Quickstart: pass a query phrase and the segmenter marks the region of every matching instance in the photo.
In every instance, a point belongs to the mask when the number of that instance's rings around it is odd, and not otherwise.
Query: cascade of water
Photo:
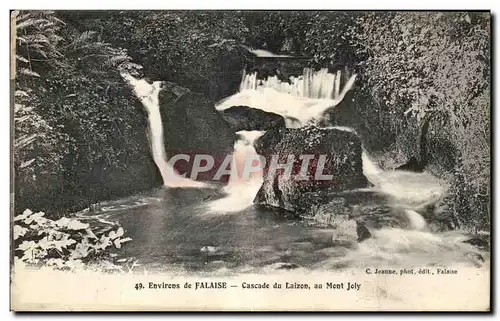
[[[404,210],[410,224],[411,230],[388,228],[372,231],[372,237],[364,241],[342,258],[332,257],[332,264],[347,263],[350,267],[359,266],[364,268],[368,264],[375,266],[386,262],[408,266],[421,266],[431,263],[447,266],[450,262],[469,264],[467,256],[477,250],[472,245],[462,242],[468,239],[466,234],[455,231],[446,233],[432,233],[426,230],[426,220],[418,213],[409,207]],[[239,93],[216,107],[220,110],[237,105],[245,105],[300,119],[299,125],[286,118],[287,126],[302,126],[307,121],[319,116],[325,109],[335,105],[352,86],[355,78],[351,78],[341,91],[340,82],[340,73],[330,74],[325,70],[318,71],[306,70],[302,76],[291,78],[291,84],[281,82],[275,77],[271,77],[264,81],[259,81],[256,74],[243,75]],[[253,201],[263,182],[262,171],[252,172],[249,177],[245,177],[245,164],[250,160],[255,160],[256,152],[253,144],[265,132],[259,131],[243,131],[237,133],[242,137],[235,142],[231,165],[231,178],[225,189],[227,196],[208,204],[210,212],[239,212],[252,205]],[[362,155],[363,171],[368,180],[379,190],[396,198],[398,202],[414,205],[444,196],[447,188],[442,181],[427,173],[389,172],[385,171],[363,151]],[[148,113],[149,133],[153,158],[161,173],[166,186],[206,187],[205,184],[183,178],[168,165],[163,139],[163,127],[159,108],[158,95],[160,88],[159,81],[150,84],[143,80],[138,80],[124,73],[123,76],[132,87]],[[287,190],[287,182],[280,181],[280,190]],[[354,131],[353,129],[344,127],[334,127],[339,130]]]
[[[335,75],[328,73],[327,68],[316,72],[306,67],[302,76],[290,78],[290,83],[282,82],[275,76],[269,77],[265,80],[257,80],[257,73],[246,74],[244,70],[240,87],[240,93],[226,99],[217,105],[216,109],[221,110],[238,105],[246,105],[285,116],[286,126],[295,128],[300,127],[317,117],[322,115],[326,109],[337,104],[354,83],[355,76],[351,77],[340,94],[340,71]],[[241,170],[249,160],[251,161],[256,155],[253,143],[264,133],[260,131],[242,131],[237,133],[243,137],[235,143],[231,172],[231,178],[225,189],[227,196],[208,205],[213,212],[236,212],[252,205],[254,199],[263,182],[262,172],[255,173],[249,178],[243,178]],[[281,182],[284,187],[286,182]]]
[[[247,74],[244,70],[242,80],[240,84],[240,91],[247,90],[255,90],[263,88],[270,88],[282,93],[290,94],[296,96],[314,99],[337,99],[340,95],[340,70],[335,74],[328,73],[328,69],[324,68],[318,71],[315,71],[309,68],[305,68],[302,75],[297,77],[293,76],[289,77],[289,82],[283,82],[276,76],[271,76],[262,80],[258,80],[256,72],[249,74]]]
[[[304,118],[310,120],[330,106],[334,100],[328,99],[315,99],[304,96],[320,97],[333,96],[341,99],[350,88],[355,80],[351,78],[340,94],[340,73],[333,75],[328,73],[326,69],[315,72],[306,68],[303,76],[293,79],[292,83],[295,87],[287,83],[282,83],[275,77],[271,77],[264,81],[258,81],[255,73],[243,76],[241,86],[252,102],[257,102],[261,109],[277,112],[277,105],[273,103],[273,94],[283,99],[277,101],[297,113],[291,113],[281,112],[286,116],[295,115],[299,116],[300,124],[291,124],[287,121],[287,126],[299,127],[304,125]],[[253,143],[265,132],[259,131],[242,131],[238,133],[241,138],[235,142],[231,165],[231,174],[229,184],[224,188],[227,194],[225,198],[212,202],[209,206],[212,211],[223,212],[238,212],[251,205],[263,181],[262,172],[252,172],[249,177],[244,177],[243,169],[248,161],[252,162],[257,156]],[[153,158],[163,178],[165,186],[174,187],[209,187],[209,185],[182,177],[168,164],[163,139],[163,126],[159,109],[158,95],[160,90],[160,82],[149,83],[144,80],[138,80],[128,74],[121,74],[131,86],[148,113],[149,133]],[[422,203],[432,198],[439,197],[444,193],[444,188],[439,180],[429,174],[422,174],[395,172],[385,172],[369,158],[367,154],[363,152],[363,170],[366,177],[379,189],[406,203]],[[406,212],[413,229],[423,229],[426,225],[425,221],[417,212],[410,210]],[[337,129],[353,131],[349,128],[337,127]],[[255,93],[261,92],[261,96],[256,99]]]
[[[290,118],[294,120],[298,120],[302,126],[313,123],[322,118],[326,110],[337,105],[343,98],[347,92],[354,85],[355,75],[351,76],[340,92],[340,71],[335,74],[329,73],[327,69],[323,69],[316,71],[309,68],[305,68],[302,75],[295,77],[290,77],[290,82],[283,82],[274,75],[263,80],[257,79],[257,73],[248,74],[244,71],[240,85],[240,91],[236,94],[219,102],[216,106],[216,110],[223,110],[235,106],[243,105],[282,115],[285,119]],[[295,122],[286,122],[292,126],[296,127]]]
[[[211,212],[238,212],[252,205],[255,198],[263,182],[262,164],[259,159],[254,146],[256,140],[266,132],[262,131],[240,131],[236,133],[242,138],[236,141],[234,147],[234,151],[231,163],[231,173],[229,182],[224,189],[227,194],[224,198],[214,201],[209,204],[209,208]],[[255,170],[248,170],[251,168],[255,168]]]
[[[198,182],[183,177],[168,163],[164,145],[163,126],[159,106],[159,93],[161,89],[161,82],[157,81],[150,84],[144,79],[137,79],[127,73],[123,72],[120,74],[132,88],[135,94],[139,99],[147,112],[148,118],[148,125],[150,142],[153,159],[161,174],[165,186],[170,187],[209,187],[206,183]]]
[[[348,252],[346,257],[338,258],[331,258],[332,264],[349,264],[350,267],[381,266],[391,266],[401,265],[417,267],[432,264],[436,266],[450,266],[459,267],[488,265],[483,263],[484,261],[482,253],[473,246],[463,242],[470,237],[465,233],[458,231],[453,231],[437,234],[417,229],[381,228],[383,229],[373,231],[372,238],[358,244],[358,246],[354,251]]]

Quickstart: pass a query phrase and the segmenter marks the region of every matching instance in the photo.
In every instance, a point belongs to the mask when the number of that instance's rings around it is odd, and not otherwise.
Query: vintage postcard
[[[22,311],[490,311],[491,249],[491,13],[487,11],[217,11],[28,11],[11,11],[12,160],[11,265],[11,310]]]

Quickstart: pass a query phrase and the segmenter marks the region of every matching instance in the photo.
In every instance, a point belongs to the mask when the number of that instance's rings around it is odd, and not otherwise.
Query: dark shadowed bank
[[[307,64],[334,70],[347,68],[358,75],[356,87],[326,119],[325,124],[354,127],[364,145],[384,168],[393,169],[413,158],[427,163],[427,170],[450,182],[452,187],[448,202],[461,227],[473,230],[489,230],[490,178],[490,14],[486,12],[407,13],[391,12],[198,12],[178,11],[174,12],[116,11],[48,12],[25,11],[17,14],[16,75],[14,110],[15,148],[15,211],[20,214],[24,209],[43,210],[55,218],[98,202],[133,194],[161,186],[161,178],[150,156],[146,117],[142,107],[117,72],[117,65],[126,61],[142,65],[142,75],[151,80],[170,81],[191,91],[174,98],[162,112],[167,115],[166,137],[172,146],[183,148],[185,141],[193,150],[204,146],[224,152],[232,150],[233,138],[230,126],[214,112],[213,103],[238,91],[242,69],[252,62],[240,44],[286,54],[311,57]],[[429,127],[422,131],[422,123],[430,116]],[[213,126],[222,134],[209,136]]]

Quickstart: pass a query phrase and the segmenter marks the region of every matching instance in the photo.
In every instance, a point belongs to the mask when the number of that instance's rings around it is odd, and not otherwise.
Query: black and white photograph
[[[490,312],[491,244],[492,89],[491,84],[492,16],[490,11],[174,10],[10,10],[10,63],[11,125],[10,308],[14,311],[471,311]]]

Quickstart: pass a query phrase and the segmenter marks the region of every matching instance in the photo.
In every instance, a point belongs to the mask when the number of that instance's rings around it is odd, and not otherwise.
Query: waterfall
[[[422,205],[434,204],[446,194],[448,187],[445,182],[428,173],[417,173],[398,171],[385,171],[363,148],[362,155],[363,173],[374,186],[364,189],[380,192],[391,197],[392,208],[402,210],[394,215],[405,215],[408,223],[408,229],[387,227],[371,230],[372,237],[358,244],[344,256],[331,258],[332,266],[366,267],[384,264],[396,264],[412,266],[424,266],[431,261],[446,266],[453,262],[465,262],[472,254],[474,264],[481,264],[482,256],[473,256],[478,251],[471,245],[463,242],[468,239],[467,235],[459,231],[434,233],[424,218],[419,212]],[[276,77],[269,77],[264,80],[257,79],[257,73],[243,74],[239,92],[218,103],[215,108],[220,111],[235,106],[243,105],[282,115],[288,128],[302,127],[320,120],[326,110],[337,105],[352,88],[356,77],[352,75],[346,83],[342,85],[340,72],[332,74],[325,69],[315,71],[305,68],[302,76],[290,77],[290,82],[282,82]],[[230,163],[230,180],[224,188],[225,197],[203,204],[208,208],[208,213],[239,213],[252,206],[253,202],[263,183],[263,163],[258,164],[258,169],[245,176],[245,168],[259,159],[254,144],[266,132],[262,131],[239,131]],[[207,187],[207,185],[181,177],[168,163],[163,140],[163,126],[159,109],[158,94],[160,90],[160,82],[150,84],[143,80],[138,80],[127,74],[122,74],[124,78],[131,86],[143,105],[148,114],[149,134],[153,158],[162,175],[165,186]],[[287,191],[288,181],[278,180],[280,191]],[[355,132],[352,128],[338,126],[333,129]]]
[[[266,132],[264,131],[239,131],[237,133],[240,138],[234,143],[234,152],[232,156],[231,167],[231,172],[230,179],[224,190],[227,195],[223,198],[212,202],[209,205],[210,212],[238,212],[252,205],[255,198],[263,182],[263,164],[259,158],[254,147],[254,142]],[[249,171],[250,167],[255,168],[252,172]]]
[[[373,190],[379,191],[393,199],[394,205],[405,208],[404,212],[411,228],[415,230],[424,230],[427,225],[426,221],[423,216],[413,209],[421,208],[427,204],[431,204],[436,202],[446,194],[448,187],[447,183],[428,173],[419,173],[400,171],[385,171],[369,157],[367,151],[363,149],[362,154],[363,173],[368,180],[374,185]]]
[[[275,76],[263,80],[259,80],[256,73],[246,74],[244,70],[240,85],[240,89],[238,93],[218,103],[215,108],[220,111],[235,106],[243,105],[282,115],[288,128],[298,128],[322,118],[326,109],[336,106],[353,86],[355,79],[355,75],[350,77],[340,92],[340,81],[341,75],[340,71],[335,74],[330,74],[326,68],[316,71],[305,67],[303,75],[296,77],[290,77],[290,83],[281,81]],[[226,197],[209,203],[209,207],[212,212],[237,212],[252,205],[253,201],[263,182],[262,171],[252,173],[248,178],[244,177],[242,169],[257,156],[253,143],[265,132],[259,131],[241,131],[237,133],[242,138],[237,140],[234,146],[233,160],[231,164],[231,178],[225,189]]]
[[[311,98],[316,99],[337,99],[340,95],[340,70],[335,74],[330,74],[326,68],[316,71],[309,68],[305,68],[302,75],[297,77],[293,76],[289,77],[290,82],[283,82],[275,75],[263,80],[257,80],[257,73],[247,74],[244,71],[242,81],[240,85],[240,91],[247,90],[256,90],[259,88],[271,88],[279,92],[290,94],[294,96]]]
[[[275,76],[269,77],[263,80],[259,80],[256,72],[249,74],[243,73],[242,79],[239,92],[232,96],[223,100],[216,105],[216,110],[223,110],[235,106],[247,106],[282,115],[285,119],[290,118],[298,120],[303,126],[320,120],[323,116],[326,110],[339,104],[342,100],[348,91],[352,89],[355,81],[356,75],[352,75],[344,85],[341,92],[341,74],[339,70],[336,74],[329,73],[327,69],[323,69],[316,71],[309,68],[305,68],[302,75],[289,78],[290,82],[283,82]]]
[[[222,101],[215,108],[221,110],[234,106],[243,105],[279,114],[285,117],[286,126],[295,128],[313,123],[321,118],[326,110],[337,105],[344,97],[348,90],[352,89],[356,76],[351,76],[341,90],[341,73],[330,74],[326,68],[316,71],[305,67],[302,75],[295,77],[290,77],[290,82],[282,82],[275,76],[259,80],[256,73],[247,74],[244,72],[238,93]],[[427,224],[424,218],[414,209],[424,204],[434,202],[445,195],[447,187],[445,183],[428,173],[392,172],[386,172],[368,156],[364,149],[362,153],[363,173],[374,186],[373,189],[390,196],[394,201],[396,206],[401,206],[411,228],[417,230],[424,230]],[[331,127],[336,129],[354,132],[353,128],[339,127]],[[297,118],[298,123],[290,121]]]
[[[351,77],[340,91],[340,72],[331,75],[325,68],[316,72],[305,68],[303,76],[291,77],[291,83],[282,83],[275,76],[264,80],[257,80],[257,74],[243,75],[239,93],[222,101],[216,108],[220,110],[237,105],[245,105],[285,116],[287,127],[300,127],[320,118],[326,109],[336,105],[353,86],[355,76]],[[430,201],[438,199],[444,195],[446,188],[442,181],[427,173],[391,172],[383,171],[363,150],[362,157],[364,174],[377,190],[392,196],[398,203],[409,206],[405,213],[413,229],[422,230],[426,225],[424,218],[418,213],[411,209]],[[253,144],[265,132],[261,131],[241,131],[237,133],[240,137],[235,143],[230,167],[231,171],[230,179],[225,189],[226,197],[209,203],[210,212],[238,212],[252,205],[253,201],[263,182],[262,168],[245,176],[245,168],[259,159]],[[162,176],[165,187],[210,187],[210,185],[183,177],[168,163],[163,140],[163,126],[159,106],[158,96],[161,89],[161,82],[149,83],[143,79],[137,80],[129,74],[123,73],[122,76],[131,86],[147,112],[149,134],[152,156]],[[344,127],[334,127],[340,130],[354,131],[352,129]],[[289,121],[294,118],[299,119],[299,124]]]
[[[164,142],[163,126],[160,112],[159,99],[159,93],[161,89],[161,81],[156,81],[150,84],[144,79],[136,79],[128,73],[122,71],[121,75],[132,88],[134,93],[140,100],[147,113],[148,119],[148,136],[150,140],[150,146],[154,162],[157,166],[161,174],[163,181],[165,187],[209,187],[207,184],[189,179],[182,176],[168,163]]]
[[[363,173],[367,178],[377,189],[390,196],[402,203],[411,206],[420,206],[429,202],[434,202],[443,197],[446,193],[449,187],[447,183],[431,174],[426,172],[420,173],[401,171],[385,171],[373,160],[369,156],[366,150],[363,150],[362,155]]]

